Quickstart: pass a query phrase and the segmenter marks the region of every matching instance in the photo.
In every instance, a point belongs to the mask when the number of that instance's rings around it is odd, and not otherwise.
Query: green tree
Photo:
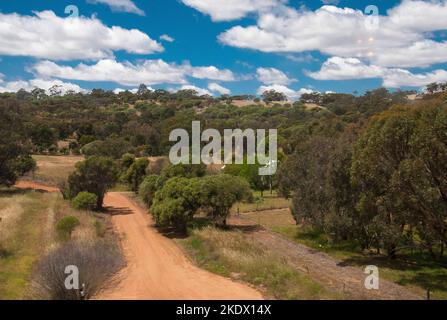
[[[122,170],[128,171],[126,170],[130,168],[130,167],[135,161],[135,157],[133,154],[127,153],[122,156],[120,163]]]
[[[139,159],[138,159],[132,164],[124,175],[123,180],[127,182],[127,183],[131,185],[132,191],[137,192],[139,186],[143,180],[146,174],[146,170],[149,164],[149,160],[146,158],[141,158]]]
[[[265,103],[287,101],[287,98],[285,94],[284,93],[273,90],[267,90],[262,93],[262,98]]]
[[[176,165],[171,165],[166,168],[162,170],[161,176],[166,180],[175,177],[183,177],[187,178],[202,177],[206,174],[206,165],[202,164],[178,164]]]
[[[412,243],[427,249],[436,258],[441,257],[447,244],[447,131],[447,107],[429,101],[417,107],[396,107],[376,117],[358,143],[353,157],[352,176],[353,182],[358,186],[361,192],[357,208],[361,213],[370,215],[370,222],[374,225],[379,245],[383,246],[391,257],[395,257],[400,246]],[[411,232],[417,231],[416,238]]]
[[[200,188],[199,197],[200,195],[200,204],[202,208],[205,208],[209,215],[217,225],[226,226],[226,222],[232,206],[237,202],[244,200],[250,200],[253,196],[249,184],[241,178],[225,174],[220,174],[218,175],[207,176],[199,180]]]
[[[31,155],[25,154],[21,154],[16,160],[14,165],[17,176],[22,176],[29,172],[34,171],[36,168],[36,162],[32,157]]]
[[[327,214],[330,210],[332,205],[333,195],[332,189],[329,182],[328,170],[335,143],[334,139],[316,135],[298,146],[294,154],[290,155],[279,168],[280,193],[286,197],[292,197],[292,213],[297,223],[305,222],[309,223],[318,228],[324,230],[326,226],[325,223]]]
[[[90,135],[82,135],[79,140],[79,145],[82,147],[86,145],[95,141],[97,139],[94,136]]]
[[[395,258],[398,246],[404,242],[405,238],[406,212],[400,208],[394,201],[390,183],[393,176],[400,163],[408,157],[409,147],[409,142],[414,126],[414,122],[408,112],[398,113],[390,111],[383,114],[372,122],[370,127],[360,139],[354,153],[352,169],[352,181],[360,189],[360,196],[356,206],[362,219],[362,224],[375,246],[384,247],[390,257]]]
[[[68,177],[69,192],[72,198],[80,192],[85,191],[95,194],[97,198],[96,210],[101,210],[102,208],[104,196],[107,190],[116,184],[118,177],[118,170],[116,165],[112,159],[104,157],[98,157],[91,157],[84,161],[76,164],[76,170]]]
[[[261,192],[261,196],[263,196],[263,192],[269,188],[272,177],[259,175],[259,170],[262,166],[258,163],[254,164],[249,164],[245,163],[243,164],[234,164],[226,165],[224,171],[225,173],[244,178],[250,185],[253,189]]]
[[[14,102],[7,99],[0,99],[0,185],[5,185],[10,186],[14,184],[19,177],[34,169],[36,164],[29,154],[31,148],[27,146],[27,140],[25,127],[23,124],[23,120],[24,116],[16,113],[22,111]],[[22,110],[26,113],[28,111]]]
[[[435,82],[433,83],[431,83],[426,86],[427,93],[428,92],[432,94],[438,92],[440,89],[440,84],[439,84]]]
[[[161,189],[163,185],[160,176],[154,175],[150,175],[145,177],[142,183],[140,184],[138,193],[140,197],[146,204],[149,208],[152,205],[154,197],[156,192]]]
[[[46,125],[45,124],[41,124],[34,128],[33,129],[31,133],[31,137],[33,144],[37,146],[39,152],[40,151],[45,151],[47,150],[53,145],[57,142],[57,136],[55,130],[54,130]]]
[[[123,154],[131,152],[133,148],[128,141],[123,138],[109,138],[103,141],[99,140],[86,144],[81,150],[82,153],[87,156],[99,156],[110,157],[114,159],[118,159],[122,157]]]
[[[200,207],[200,188],[199,179],[191,179],[179,177],[175,177],[167,181],[163,188],[155,193],[155,197],[150,211],[154,217],[158,225],[162,227],[171,227],[181,232],[186,233],[188,223],[192,220],[194,215]]]

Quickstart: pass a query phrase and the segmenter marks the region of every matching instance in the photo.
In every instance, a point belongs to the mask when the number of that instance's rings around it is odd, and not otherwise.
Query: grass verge
[[[49,207],[53,204],[57,195],[53,194],[44,194],[31,192],[0,199],[0,212],[8,211],[9,205],[14,204],[16,212],[10,213],[19,215],[14,218],[14,225],[13,230],[9,229],[6,237],[2,238],[3,255],[0,259],[0,299],[23,299],[27,285],[30,278],[33,265],[39,259],[40,255],[45,249],[47,234],[46,225]],[[6,232],[2,228],[1,232]]]
[[[254,191],[253,193],[254,197],[254,201],[252,203],[242,202],[237,203],[231,208],[231,213],[239,213],[259,211],[268,210],[280,209],[285,208],[289,208],[291,204],[291,200],[288,200],[279,196],[275,190],[271,195],[270,191],[265,191],[262,197],[260,191]]]
[[[224,231],[210,227],[192,230],[188,239],[178,240],[199,266],[214,273],[249,283],[259,288],[266,293],[267,298],[282,299],[337,299],[342,297],[330,291],[304,274],[299,272],[268,248],[263,248],[240,231]]]
[[[35,263],[51,250],[62,244],[55,235],[55,225],[62,218],[68,216],[74,216],[81,222],[75,229],[71,236],[71,240],[95,240],[112,236],[113,231],[108,217],[85,211],[79,211],[72,208],[68,202],[63,200],[60,193],[48,193],[10,189],[0,189],[0,299],[19,299],[28,298],[27,293],[28,285],[33,275],[33,270]]]
[[[396,260],[392,260],[385,256],[372,252],[361,252],[361,249],[355,244],[351,242],[332,243],[327,236],[316,230],[293,225],[287,226],[271,226],[272,231],[279,233],[296,242],[326,253],[340,260],[343,264],[355,266],[375,265],[379,267],[380,276],[387,280],[406,286],[420,295],[425,297],[428,289],[430,291],[431,299],[447,299],[447,259],[439,262],[435,262],[428,256],[417,251],[405,251],[401,252]]]

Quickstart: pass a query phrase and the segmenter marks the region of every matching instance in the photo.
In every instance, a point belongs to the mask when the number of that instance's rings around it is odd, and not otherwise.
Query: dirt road
[[[217,299],[262,299],[262,295],[257,291],[247,286],[205,271],[193,265],[174,241],[163,236],[154,228],[152,219],[143,209],[133,202],[122,193],[111,192],[106,195],[104,204],[112,215],[112,221],[116,230],[119,234],[128,265],[118,275],[121,281],[118,285],[103,292],[98,298],[103,299]],[[406,288],[385,280],[380,280],[380,290],[369,291],[364,288],[365,275],[361,268],[344,265],[332,257],[297,243],[292,242],[279,235],[264,228],[260,228],[246,234],[252,240],[270,248],[274,248],[280,254],[284,254],[284,259],[299,270],[306,273],[324,285],[341,292],[351,299],[420,299],[420,297]],[[42,185],[26,181],[22,181],[15,185],[21,188],[45,190],[51,192],[57,192],[57,188]],[[254,222],[241,218],[231,218],[231,224],[251,226]]]
[[[27,189],[40,190],[48,192],[59,192],[59,189],[56,187],[54,187],[30,181],[18,181],[14,186],[20,189]]]
[[[173,240],[169,239],[158,233],[154,227],[151,217],[123,194],[111,192],[106,195],[104,205],[112,215],[112,221],[120,238],[128,266],[122,270],[118,276],[120,280],[118,284],[100,294],[99,299],[135,299],[144,300],[157,299],[190,300],[195,299],[224,300],[263,299],[262,295],[256,290],[245,285],[208,272],[197,267],[189,260]],[[27,181],[21,181],[16,184],[17,188],[41,190],[49,192],[58,192],[58,188]]]
[[[159,234],[154,227],[151,217],[138,206],[121,193],[108,193],[105,198],[105,206],[110,208],[113,223],[120,236],[128,266],[120,273],[121,283],[115,287],[102,293],[99,299],[209,299],[213,300],[230,299],[262,299],[261,293],[247,286],[205,271],[193,265],[179,248],[174,241]]]

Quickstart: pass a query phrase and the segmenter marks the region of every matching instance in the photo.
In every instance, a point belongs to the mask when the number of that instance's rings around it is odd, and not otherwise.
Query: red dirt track
[[[121,244],[126,258],[127,266],[117,275],[120,280],[117,285],[107,289],[99,295],[96,299],[113,300],[117,299],[158,300],[228,300],[263,299],[262,295],[256,290],[248,286],[200,269],[191,262],[173,240],[169,239],[158,233],[150,216],[140,207],[127,198],[124,194],[116,192],[109,192],[104,199],[104,205],[112,215],[112,220],[115,230],[119,235]],[[49,192],[59,192],[58,188],[51,187],[28,181],[21,181],[16,184],[17,188],[41,190]]]

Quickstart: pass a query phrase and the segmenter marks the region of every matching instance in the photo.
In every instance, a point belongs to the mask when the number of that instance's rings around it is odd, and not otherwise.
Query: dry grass
[[[54,223],[67,216],[74,216],[80,221],[80,225],[75,229],[71,236],[71,240],[86,241],[94,240],[99,236],[110,236],[112,232],[112,226],[109,216],[88,211],[81,211],[72,208],[68,202],[59,197],[55,204],[54,209],[55,214]],[[106,234],[103,233],[107,230]]]
[[[75,229],[71,239],[82,241],[96,239],[100,236],[106,237],[112,234],[109,217],[103,216],[96,216],[89,212],[76,211],[70,207],[68,202],[64,201],[59,193],[47,193],[9,189],[0,190],[0,215],[1,219],[0,228],[0,299],[21,299],[25,297],[28,284],[31,278],[34,265],[43,255],[56,248],[61,244],[56,240],[55,231],[55,225],[60,218],[70,215],[75,216],[80,220],[80,226]]]
[[[58,185],[67,179],[70,173],[74,171],[76,163],[85,159],[81,156],[52,156],[34,155],[33,157],[37,163],[37,170],[31,175],[34,180],[40,181],[54,185]]]
[[[14,216],[14,224],[8,227],[8,234],[2,239],[3,254],[0,260],[0,299],[19,299],[23,298],[27,284],[30,278],[33,265],[38,259],[41,253],[45,251],[47,245],[49,240],[49,233],[47,227],[49,210],[55,201],[56,194],[46,194],[31,192],[32,193],[19,194],[0,198],[0,209],[2,212],[9,211],[9,215]],[[15,203],[12,207],[10,203]],[[14,207],[14,211],[10,210]]]
[[[257,211],[243,213],[239,216],[235,216],[237,217],[249,220],[249,221],[267,228],[268,229],[273,229],[277,227],[286,227],[290,226],[294,227],[296,224],[290,212],[290,209],[280,209]]]
[[[276,210],[244,213],[234,218],[247,220],[255,224],[261,225],[268,229],[281,234],[292,241],[305,245],[316,250],[324,252],[346,264],[355,266],[376,265],[380,267],[380,273],[383,278],[405,286],[424,297],[427,288],[431,289],[433,299],[447,299],[447,269],[438,264],[431,262],[430,258],[409,253],[404,254],[397,260],[391,260],[384,256],[380,255],[376,255],[369,252],[362,253],[356,244],[351,242],[332,243],[329,238],[322,233],[296,224],[288,209]]]
[[[284,198],[278,196],[275,191],[271,195],[269,191],[264,192],[263,198],[258,190],[254,194],[255,200],[251,203],[243,202],[237,203],[232,207],[231,212],[232,214],[250,212],[269,210],[289,208],[291,205],[291,201]]]
[[[21,217],[24,211],[23,206],[19,201],[15,202],[8,202],[4,199],[0,199],[0,243],[4,243],[5,240],[10,236],[12,231],[17,222]]]
[[[208,227],[201,230],[194,230],[188,239],[180,241],[195,260],[198,265],[212,272],[250,283],[265,293],[268,298],[281,299],[330,299],[339,298],[339,296],[323,287],[306,275],[298,271],[273,250],[262,246],[248,236],[239,231],[224,231]]]

